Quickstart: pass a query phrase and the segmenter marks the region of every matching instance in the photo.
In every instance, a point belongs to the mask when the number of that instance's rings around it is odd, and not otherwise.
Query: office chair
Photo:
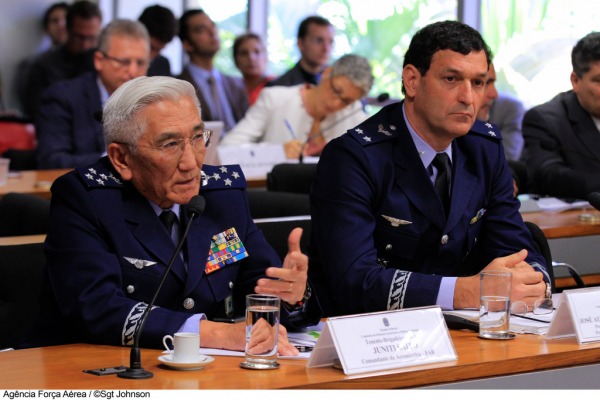
[[[586,286],[581,277],[575,269],[575,268],[568,264],[555,262],[552,259],[550,248],[547,239],[539,226],[532,222],[525,221],[525,224],[529,230],[532,236],[534,244],[536,248],[544,258],[548,267],[553,293],[556,292],[554,269],[559,268],[563,268],[567,269],[570,275],[574,280],[578,288],[582,288]]]
[[[33,195],[17,193],[6,193],[0,200],[0,237],[30,235],[47,233],[49,222],[49,215],[50,201]]]
[[[16,347],[25,334],[31,329],[39,313],[39,300],[46,266],[42,243],[30,243],[32,244],[10,245],[0,246],[0,349],[10,347]]]
[[[36,150],[30,149],[11,149],[6,150],[2,156],[4,158],[8,158],[10,161],[10,170],[13,171],[36,170],[37,168]]]
[[[270,191],[300,193],[308,194],[309,193],[317,172],[317,164],[297,164],[286,163],[275,165],[267,175],[267,190]]]
[[[248,189],[247,192],[252,219],[283,217],[289,216],[306,215],[310,214],[309,194],[279,192],[275,192],[258,189]]]
[[[309,215],[299,216],[277,218],[259,219],[255,219],[255,223],[262,231],[267,241],[274,249],[283,261],[288,251],[288,246],[287,241],[289,234],[294,228],[299,227],[303,228],[303,232],[300,243],[303,254],[309,254],[309,248],[311,229],[311,220]]]

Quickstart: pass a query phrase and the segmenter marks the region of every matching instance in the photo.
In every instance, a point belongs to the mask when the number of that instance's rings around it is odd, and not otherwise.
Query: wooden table
[[[54,170],[45,170],[23,171],[12,173],[8,180],[6,185],[0,187],[0,197],[8,193],[14,192],[18,193],[35,195],[47,199],[51,198],[50,188],[55,179],[70,171],[70,169],[58,169]]]
[[[475,333],[464,331],[451,331],[451,335],[458,357],[457,361],[411,367],[379,373],[353,376],[345,376],[342,371],[330,367],[306,369],[307,359],[280,360],[281,368],[273,371],[259,371],[245,370],[238,367],[243,358],[218,356],[214,362],[197,371],[178,371],[169,369],[161,365],[157,358],[161,354],[161,350],[142,349],[142,363],[144,368],[154,373],[154,378],[142,380],[121,379],[113,375],[101,377],[83,373],[84,369],[129,365],[129,348],[80,344],[0,352],[0,388],[23,389],[171,389],[371,389],[413,388],[439,384],[480,382],[496,377],[519,377],[523,374],[534,373],[555,373],[573,367],[598,368],[600,361],[600,343],[578,345],[575,338],[545,340],[543,336],[520,335],[513,341],[493,341],[478,339]],[[588,388],[600,388],[600,379],[588,379]],[[567,388],[570,382],[553,379],[554,383],[561,387]],[[532,389],[544,389],[548,386],[537,387],[530,385]]]
[[[532,222],[540,227],[548,239],[574,237],[596,235],[600,235],[600,221],[592,222],[581,221],[578,217],[582,214],[590,214],[596,216],[600,219],[600,211],[594,210],[570,210],[558,213],[539,212],[525,213],[522,214],[524,220]]]

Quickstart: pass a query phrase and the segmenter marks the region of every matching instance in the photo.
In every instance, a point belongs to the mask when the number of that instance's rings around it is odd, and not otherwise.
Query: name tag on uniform
[[[210,252],[205,267],[205,272],[207,275],[249,256],[242,242],[237,234],[236,230],[232,227],[212,237]]]

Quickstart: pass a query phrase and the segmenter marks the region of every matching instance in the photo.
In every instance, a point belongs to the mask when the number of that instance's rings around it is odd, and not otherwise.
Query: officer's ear
[[[408,64],[403,68],[402,78],[407,98],[408,97],[414,97],[416,92],[416,88],[420,79],[420,73],[416,67],[412,64]]]
[[[119,143],[109,143],[107,150],[107,155],[112,164],[115,169],[121,176],[125,181],[131,180],[132,176],[132,172],[130,166],[131,152],[128,145]]]

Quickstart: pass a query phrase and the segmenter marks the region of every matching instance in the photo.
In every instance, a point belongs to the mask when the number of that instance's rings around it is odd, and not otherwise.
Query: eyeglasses
[[[332,72],[329,77],[330,91],[346,106],[347,106],[351,104],[356,100],[343,97],[342,92],[339,88],[336,88],[333,84],[333,80],[334,76]]]
[[[535,315],[540,315],[552,313],[554,309],[553,307],[553,303],[551,298],[544,298],[536,301],[532,307],[531,312]],[[524,315],[528,313],[530,309],[527,304],[523,301],[517,301],[511,304],[511,314],[518,315]]]
[[[167,159],[177,159],[181,157],[185,149],[186,141],[188,140],[193,149],[194,153],[198,154],[205,149],[210,143],[210,139],[212,134],[212,130],[204,130],[203,132],[195,135],[188,139],[171,139],[160,145],[154,146],[149,146],[136,144],[136,145],[125,143],[131,146],[138,147],[143,147],[161,151],[163,157]]]
[[[119,58],[111,56],[106,53],[102,51],[99,52],[107,59],[115,62],[121,67],[125,68],[129,67],[132,63],[136,63],[137,67],[140,68],[145,68],[149,65],[149,61],[144,59],[139,59],[135,60],[129,59]]]

